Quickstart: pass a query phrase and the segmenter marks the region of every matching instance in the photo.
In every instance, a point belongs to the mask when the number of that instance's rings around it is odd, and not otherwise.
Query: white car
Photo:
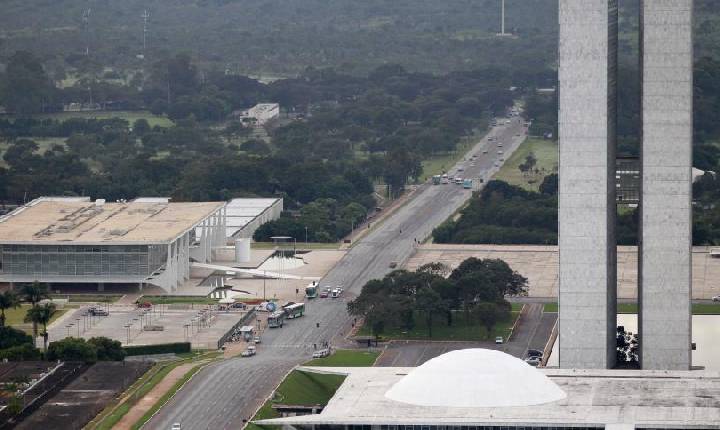
[[[720,295],[716,296],[713,296],[712,299],[713,302],[720,302]]]
[[[175,423],[171,425],[171,430],[181,430],[181,424],[179,423]]]
[[[504,342],[503,337],[501,336],[497,336],[495,339],[495,343],[498,344],[503,344]]]

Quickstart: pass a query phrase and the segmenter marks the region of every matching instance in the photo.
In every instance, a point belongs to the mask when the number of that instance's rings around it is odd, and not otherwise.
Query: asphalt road
[[[400,267],[414,251],[415,239],[422,241],[430,235],[433,229],[459,209],[471,195],[471,191],[454,184],[436,185],[421,184],[410,200],[358,242],[320,282],[321,286],[342,285],[347,290],[342,299],[317,299],[306,304],[306,315],[302,318],[288,321],[283,329],[266,329],[256,356],[249,358],[235,358],[216,363],[197,373],[145,427],[152,429],[170,429],[173,423],[182,423],[182,428],[197,429],[240,429],[271,393],[287,372],[295,366],[311,358],[313,345],[340,339],[350,330],[351,321],[346,311],[346,301],[357,295],[368,280],[382,277],[390,271],[389,263],[394,260]],[[509,125],[502,124],[492,129],[488,135],[497,137],[497,141],[490,142],[485,137],[469,151],[462,165],[465,171],[457,173],[458,165],[448,173],[468,178],[487,180],[502,165],[501,158],[507,158],[524,141],[525,133],[521,118],[514,117]],[[472,155],[478,155],[473,167],[469,160]]]

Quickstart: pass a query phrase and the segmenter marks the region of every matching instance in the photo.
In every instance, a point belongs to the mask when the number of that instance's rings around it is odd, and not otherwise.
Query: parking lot
[[[216,349],[219,339],[233,327],[247,312],[238,310],[228,311],[217,311],[206,305],[157,305],[148,309],[142,309],[129,306],[111,305],[106,308],[110,313],[106,316],[92,316],[88,311],[87,305],[64,317],[49,330],[49,342],[55,341],[70,336],[87,338],[102,336],[120,341],[124,345],[143,345],[190,341],[194,348]]]

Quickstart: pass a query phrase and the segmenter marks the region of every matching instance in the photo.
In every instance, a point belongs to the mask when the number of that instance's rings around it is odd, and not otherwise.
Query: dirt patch
[[[151,362],[101,362],[95,364],[56,394],[51,397],[33,413],[14,428],[19,429],[48,429],[61,430],[80,429],[98,414],[130,385],[150,368]]]

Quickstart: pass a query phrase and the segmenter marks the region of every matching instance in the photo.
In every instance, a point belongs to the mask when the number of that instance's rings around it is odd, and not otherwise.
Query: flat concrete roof
[[[114,203],[99,204],[88,202],[63,200],[58,201],[38,199],[0,219],[0,243],[5,244],[35,245],[46,244],[128,244],[169,243],[201,222],[226,204],[222,202],[182,203],[138,202]]]
[[[301,370],[319,373],[346,374],[347,377],[321,414],[261,420],[260,424],[321,425],[499,425],[530,426],[534,425],[581,426],[603,427],[607,424],[657,428],[720,429],[720,372],[698,371],[664,371],[539,369],[567,394],[567,398],[540,405],[516,407],[449,407],[421,406],[390,400],[385,393],[414,368],[382,367],[354,368],[302,367]]]

